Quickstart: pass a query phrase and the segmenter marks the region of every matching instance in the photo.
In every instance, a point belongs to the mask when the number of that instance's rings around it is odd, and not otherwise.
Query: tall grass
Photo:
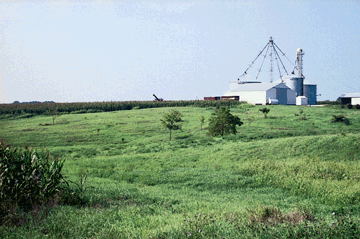
[[[231,112],[244,121],[236,136],[210,137],[199,126],[199,116],[205,116],[205,127],[216,107],[177,107],[183,116],[183,129],[174,133],[173,141],[168,139],[168,132],[161,127],[160,119],[166,108],[143,109],[86,114],[64,114],[54,125],[50,116],[42,115],[29,118],[11,117],[2,119],[0,137],[6,138],[10,144],[16,146],[29,144],[34,148],[48,147],[52,155],[60,156],[67,161],[63,166],[63,174],[68,176],[69,181],[87,175],[88,185],[86,192],[82,180],[78,185],[79,191],[86,194],[87,202],[82,208],[64,204],[51,209],[42,222],[28,224],[14,230],[7,226],[0,226],[0,234],[6,238],[23,237],[31,238],[36,237],[63,238],[67,237],[92,238],[278,238],[355,238],[359,236],[359,180],[360,114],[358,110],[336,107],[268,106],[272,114],[265,119],[257,106],[243,104],[231,108]],[[351,124],[331,123],[332,115],[341,115],[350,119]],[[306,121],[295,115],[300,108],[306,116]]]
[[[29,212],[38,211],[38,208],[42,208],[46,205],[52,205],[65,202],[75,204],[81,202],[80,194],[70,189],[68,182],[64,178],[61,171],[64,165],[64,160],[52,157],[49,152],[38,152],[33,149],[27,147],[24,150],[7,146],[3,139],[0,144],[0,224],[11,225],[21,224],[24,220],[24,213]],[[84,179],[78,187],[84,188]]]

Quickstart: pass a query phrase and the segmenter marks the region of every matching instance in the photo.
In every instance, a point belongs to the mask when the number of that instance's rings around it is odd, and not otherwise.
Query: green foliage
[[[258,206],[254,208],[246,208],[244,213],[239,213],[235,212],[223,215],[218,215],[210,213],[195,213],[185,216],[181,224],[182,226],[181,231],[177,231],[170,233],[160,233],[153,238],[250,238],[330,238],[358,238],[360,222],[353,215],[340,212],[328,212],[328,218],[322,217],[316,218],[310,210],[302,208],[298,208],[289,212],[285,213],[277,207],[262,206]]]
[[[198,117],[200,118],[199,119],[201,127],[200,129],[202,130],[202,125],[203,125],[205,121],[205,117],[202,115]]]
[[[49,120],[49,116],[22,117],[26,114],[5,116],[0,121],[0,138],[7,138],[8,143],[18,147],[29,143],[32,148],[46,148],[53,154],[67,160],[62,171],[73,190],[66,194],[70,197],[61,207],[50,207],[41,213],[35,210],[27,214],[30,219],[15,229],[9,226],[0,225],[0,234],[3,238],[191,238],[355,238],[359,236],[360,180],[360,115],[357,111],[342,109],[338,106],[303,108],[309,116],[306,121],[297,120],[292,113],[299,113],[298,107],[277,105],[265,107],[276,111],[276,118],[270,117],[264,121],[258,111],[265,106],[249,106],[244,103],[242,107],[232,107],[230,112],[242,119],[250,118],[254,122],[241,126],[241,133],[224,137],[209,137],[198,130],[200,115],[209,120],[216,105],[202,108],[194,107],[181,107],[175,108],[184,115],[183,130],[176,133],[177,140],[166,140],[159,119],[169,108],[145,109],[96,113],[83,115],[73,114],[63,114],[54,128],[43,124]],[[351,118],[352,124],[331,123],[331,116],[341,114]],[[85,207],[71,206],[76,198],[71,196],[74,191],[87,200]],[[35,213],[45,220],[32,220]],[[84,183],[87,170],[86,186]]]
[[[295,116],[300,116],[301,118],[299,119],[303,120],[307,120],[306,116],[307,117],[308,116],[304,113],[303,109],[299,109],[299,114],[296,114],[295,112]]]
[[[229,133],[235,134],[237,133],[236,126],[241,126],[243,123],[238,116],[235,116],[230,113],[230,110],[224,107],[220,107],[218,110],[213,113],[211,118],[209,119],[208,134],[211,136],[217,136],[221,135],[222,136],[225,134],[231,134]]]
[[[48,113],[52,116],[53,124],[55,124],[55,119],[60,116],[62,116],[56,111],[58,110],[53,110]]]
[[[248,121],[248,122],[250,126],[252,122],[253,123],[255,120],[255,118],[253,117],[249,117],[245,119]]]
[[[348,118],[347,118],[343,115],[333,115],[333,117],[331,121],[333,123],[339,122],[343,122],[347,125],[350,125],[350,122]]]
[[[338,107],[341,103],[340,100],[338,101],[317,101],[317,105],[338,105]]]
[[[3,142],[0,148],[0,163],[1,181],[0,200],[3,201],[14,202],[19,205],[25,207],[29,206],[54,195],[58,190],[63,178],[61,172],[64,162],[63,160],[53,159],[51,158],[49,153],[39,153],[32,149],[28,148],[24,150],[20,150],[16,148],[7,147]]]
[[[64,165],[64,161],[57,158],[51,157],[49,152],[38,152],[30,148],[26,148],[23,150],[5,145],[5,140],[0,143],[0,214],[1,218],[0,223],[8,225],[15,224],[24,220],[23,212],[31,211],[33,213],[39,213],[38,208],[44,209],[44,205],[52,205],[61,203],[74,204],[84,203],[84,199],[82,194],[84,190],[86,177],[82,178],[79,184],[73,183],[79,186],[80,192],[72,190],[67,182],[64,178],[61,172]]]
[[[263,108],[258,110],[264,114],[264,118],[267,118],[267,115],[270,111],[271,110],[267,108]]]
[[[112,102],[94,102],[88,103],[84,102],[78,103],[44,103],[10,104],[0,104],[0,115],[13,114],[11,115],[28,114],[34,114],[38,115],[42,114],[46,114],[56,108],[58,112],[62,114],[67,113],[72,113],[76,114],[87,113],[106,112],[113,111],[125,110],[138,109],[153,108],[168,107],[184,107],[189,106],[205,108],[205,107],[236,106],[240,105],[245,104],[244,102],[234,101],[204,101],[197,100],[193,101],[163,101],[159,102],[145,101],[134,101]]]
[[[161,123],[163,127],[169,129],[170,133],[170,141],[171,139],[171,134],[172,130],[178,130],[182,128],[182,124],[178,123],[182,121],[181,116],[182,118],[182,115],[178,110],[172,109],[168,112],[166,114],[165,112],[162,119],[160,119]]]
[[[61,187],[61,183],[64,181],[61,172],[64,162],[65,161],[51,158],[49,153],[39,153],[32,149],[28,148],[24,150],[20,150],[16,148],[7,147],[3,140],[0,146],[0,206],[1,204],[0,212],[4,220],[0,223],[6,223],[7,217],[11,210],[18,207],[28,210],[37,205],[44,203],[58,193]]]
[[[80,177],[79,182],[71,181],[69,180],[64,182],[67,184],[66,191],[66,193],[63,193],[63,197],[64,203],[72,205],[83,204],[87,203],[87,199],[84,194],[85,194],[85,191],[89,188],[94,188],[93,186],[85,186],[89,171],[86,171],[86,173],[80,175]],[[76,188],[72,190],[69,186],[69,182],[76,186]]]

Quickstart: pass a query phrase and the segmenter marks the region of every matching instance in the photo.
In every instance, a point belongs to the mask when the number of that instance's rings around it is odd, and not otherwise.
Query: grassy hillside
[[[18,115],[3,118],[0,122],[0,138],[6,139],[8,144],[19,147],[27,145],[39,149],[46,148],[53,154],[65,159],[64,173],[70,180],[77,181],[88,171],[85,195],[88,201],[85,206],[79,207],[63,205],[49,209],[47,216],[30,217],[30,224],[15,228],[0,226],[0,234],[10,238],[50,237],[103,238],[223,238],[315,237],[332,238],[359,235],[360,164],[358,160],[360,155],[360,111],[355,109],[342,109],[336,106],[323,107],[271,106],[267,119],[258,111],[261,107],[244,104],[231,108],[231,112],[239,117],[245,124],[237,129],[239,134],[213,138],[206,135],[206,130],[200,130],[199,116],[203,115],[207,121],[216,108],[177,107],[183,115],[183,130],[173,132],[173,140],[169,141],[169,132],[160,126],[160,117],[170,108],[139,109],[87,114],[66,114],[56,118],[54,126],[51,116],[35,116],[28,118]],[[331,123],[332,116],[341,114],[349,118],[350,124],[341,122]]]

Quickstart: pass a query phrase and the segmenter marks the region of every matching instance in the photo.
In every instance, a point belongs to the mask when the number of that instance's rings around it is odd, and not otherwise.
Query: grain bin
[[[293,76],[289,76],[287,75],[282,78],[282,79],[285,84],[291,89],[296,92],[296,96],[303,96],[303,80],[305,80],[301,77]]]
[[[313,84],[307,84],[305,85],[304,86],[304,96],[307,97],[310,105],[316,105],[317,103],[316,95],[317,93],[317,86]]]

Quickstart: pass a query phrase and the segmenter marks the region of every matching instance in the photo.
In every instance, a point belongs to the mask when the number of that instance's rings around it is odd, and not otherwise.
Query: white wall
[[[224,93],[224,96],[239,96],[240,101],[245,101],[252,104],[261,104],[266,105],[267,98],[266,97],[266,91],[251,91],[233,92],[229,92],[229,91]]]
[[[255,104],[261,104],[266,105],[266,91],[243,91],[245,92],[241,92],[240,101],[247,101],[248,103]]]
[[[360,98],[351,98],[351,105],[355,105],[359,104],[360,106]]]
[[[304,96],[299,96],[297,97],[296,98],[296,105],[308,105],[308,98],[307,98]]]
[[[255,104],[261,104],[266,105],[267,101],[269,98],[273,99],[277,99],[276,96],[276,88],[272,88],[266,91],[250,91],[232,92],[228,91],[224,93],[224,96],[239,96],[241,102],[242,101],[247,101],[248,103]],[[287,91],[287,104],[292,105],[296,105],[296,93],[292,90],[288,88]]]

